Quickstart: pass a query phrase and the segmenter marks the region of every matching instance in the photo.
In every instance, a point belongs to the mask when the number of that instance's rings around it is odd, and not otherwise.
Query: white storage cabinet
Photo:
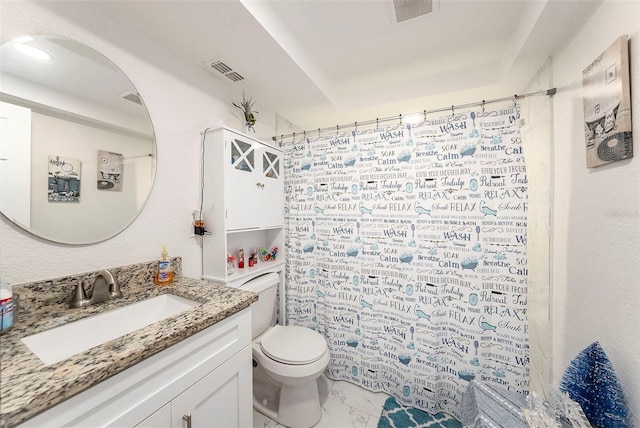
[[[277,271],[284,261],[284,180],[283,157],[281,151],[256,139],[227,128],[223,127],[207,131],[204,146],[203,220],[211,235],[206,235],[203,240],[203,278],[227,283],[263,272]],[[249,268],[248,259],[252,248],[269,250],[278,246],[276,261],[264,262],[258,253],[258,265]],[[237,259],[240,248],[245,252],[245,269],[236,268],[231,276],[227,274],[226,255],[231,254]]]

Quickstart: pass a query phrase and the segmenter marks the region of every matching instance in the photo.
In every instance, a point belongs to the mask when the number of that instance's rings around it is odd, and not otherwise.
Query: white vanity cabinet
[[[251,360],[251,350],[238,355],[207,375],[143,421],[134,427],[139,428],[159,428],[163,427],[180,428],[188,427],[192,428],[207,427],[246,427],[252,425],[252,415],[249,419],[246,412],[241,412],[242,407],[240,397],[243,392],[242,387],[242,377],[249,376]]]
[[[284,179],[283,156],[280,150],[251,137],[224,127],[207,131],[204,142],[203,218],[207,229],[211,234],[203,237],[203,279],[229,282],[264,271],[274,271],[274,265],[282,265],[284,258]],[[236,258],[236,266],[240,248],[244,250],[244,269],[235,268],[232,274],[227,273],[226,255],[231,254]],[[275,260],[266,262],[262,260],[260,249],[270,252],[275,247],[279,248]],[[258,264],[250,268],[248,261],[252,248],[258,249]]]
[[[171,420],[171,403],[169,403],[164,406],[155,412],[140,423],[134,426],[136,428],[155,428],[164,427],[168,426]]]
[[[243,407],[238,399],[242,391],[242,379],[247,380],[251,383],[251,370],[252,358],[250,348],[249,351],[238,355],[207,375],[173,400],[171,404],[171,427],[179,428],[184,426],[196,428],[213,426],[224,427],[245,427],[252,426],[252,411],[246,412],[239,412]],[[249,396],[248,407],[252,408],[253,404]]]
[[[89,426],[175,428],[190,427],[252,427],[251,316],[250,307],[192,336],[44,412],[25,422],[22,427],[60,426],[71,427],[85,427]]]

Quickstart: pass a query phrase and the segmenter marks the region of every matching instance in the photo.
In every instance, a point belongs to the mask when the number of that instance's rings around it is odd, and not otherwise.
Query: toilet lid
[[[323,336],[311,329],[297,326],[282,326],[276,325],[263,335],[260,342],[262,351],[272,359],[287,364],[298,365],[311,363],[320,359],[325,353],[327,349],[327,345]]]

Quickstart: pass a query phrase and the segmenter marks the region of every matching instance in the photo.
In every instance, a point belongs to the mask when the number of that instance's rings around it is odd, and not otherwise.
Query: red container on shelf
[[[242,249],[241,248],[238,252],[238,268],[242,269],[243,267],[244,269],[244,250]]]

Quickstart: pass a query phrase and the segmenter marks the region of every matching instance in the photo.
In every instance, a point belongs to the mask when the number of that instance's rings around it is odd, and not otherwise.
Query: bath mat
[[[384,404],[382,413],[378,423],[377,428],[462,428],[461,423],[450,415],[443,413],[431,414],[415,408],[410,407],[406,407],[398,403],[395,398],[389,397]]]
[[[590,423],[595,427],[620,428],[627,428],[633,426],[630,413],[620,384],[610,361],[599,343],[594,342],[578,354],[569,364],[560,382],[560,390],[567,393],[571,399],[580,404]]]

